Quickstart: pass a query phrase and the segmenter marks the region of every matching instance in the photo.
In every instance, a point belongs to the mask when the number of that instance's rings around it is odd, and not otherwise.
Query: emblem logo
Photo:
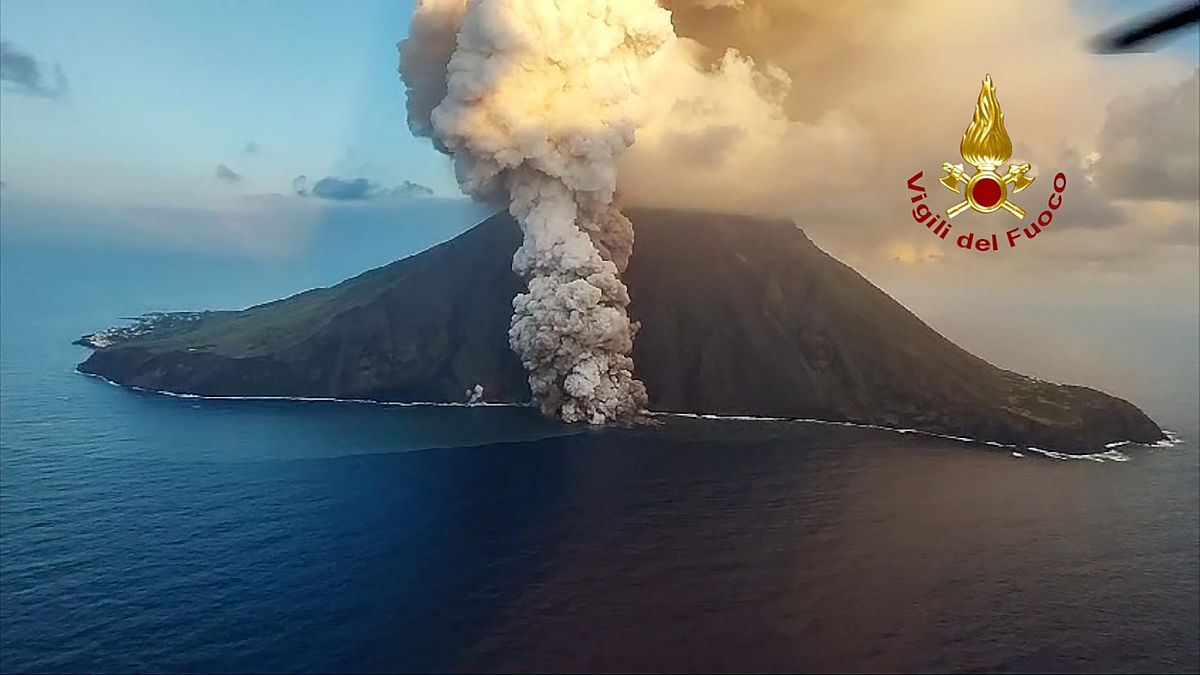
[[[970,209],[982,214],[990,214],[1002,209],[1018,219],[1025,219],[1026,211],[1009,199],[1010,194],[1021,193],[1037,180],[1027,174],[1032,170],[1028,162],[1013,162],[1001,173],[1002,167],[1009,162],[1012,152],[1012,142],[1005,128],[1004,117],[990,75],[985,75],[972,120],[960,142],[960,155],[976,169],[971,175],[966,172],[963,164],[943,163],[941,168],[946,174],[938,180],[947,189],[964,198],[945,210],[945,217],[932,205],[934,201],[921,183],[924,174],[921,170],[908,179],[913,221],[927,228],[936,238],[947,240],[954,226],[948,221]],[[981,252],[997,252],[1003,248],[1013,249],[1021,239],[1032,240],[1052,224],[1055,214],[1062,205],[1068,177],[1062,172],[1056,172],[1052,181],[1052,190],[1046,201],[1046,207],[1028,225],[1006,229],[1001,239],[998,232],[967,231],[950,240],[962,249]]]
[[[947,217],[953,218],[968,208],[984,214],[1003,209],[1019,219],[1023,218],[1027,212],[1008,200],[1008,185],[1013,193],[1020,193],[1036,180],[1025,175],[1032,167],[1027,163],[1012,163],[1002,176],[997,171],[1012,155],[1012,143],[1004,125],[1004,117],[990,75],[985,75],[972,120],[960,142],[960,155],[978,170],[972,175],[966,174],[962,164],[943,163],[942,168],[947,174],[938,181],[949,190],[964,195],[965,199],[947,209]],[[959,188],[965,183],[965,192]]]

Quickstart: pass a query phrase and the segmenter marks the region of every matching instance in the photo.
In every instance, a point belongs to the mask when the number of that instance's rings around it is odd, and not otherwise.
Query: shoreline
[[[647,416],[720,421],[761,421],[809,424],[876,430],[906,435],[911,434],[975,445],[980,445],[1010,451],[1014,457],[1024,457],[1023,452],[1030,452],[1058,460],[1084,460],[1100,463],[1129,461],[1129,457],[1117,448],[1136,447],[1150,449],[1164,449],[1187,444],[1178,434],[1164,429],[1165,439],[1150,444],[1126,440],[1108,443],[1102,452],[1076,454],[974,438],[944,434],[916,429],[891,427],[865,423],[801,418],[659,411],[646,411]],[[327,397],[275,396],[224,396],[181,393],[122,384],[99,374],[85,372],[76,367],[75,373],[103,381],[113,387],[174,398],[222,401],[289,401],[305,403],[347,403],[399,407],[493,408],[531,408],[532,404],[485,402],[409,402]]]

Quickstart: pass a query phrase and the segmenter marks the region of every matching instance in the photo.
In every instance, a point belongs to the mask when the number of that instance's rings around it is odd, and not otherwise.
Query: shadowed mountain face
[[[625,276],[633,301],[630,314],[641,323],[634,350],[637,374],[647,385],[653,410],[815,418],[879,424],[1069,451],[1092,452],[1115,440],[1153,441],[1163,437],[1158,427],[1132,404],[1088,388],[1047,383],[995,367],[955,346],[850,268],[822,252],[791,222],[673,211],[630,210],[638,234],[635,252]],[[135,335],[118,335],[79,367],[125,385],[201,395],[338,397],[396,401],[462,401],[476,384],[484,386],[484,401],[525,402],[529,397],[525,374],[507,339],[512,297],[523,288],[509,264],[522,235],[508,214],[497,214],[450,242],[338,284],[238,312],[210,312],[188,321],[163,322]]]

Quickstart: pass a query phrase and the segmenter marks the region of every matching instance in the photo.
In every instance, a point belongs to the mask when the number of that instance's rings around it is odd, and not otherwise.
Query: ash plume
[[[674,38],[670,15],[653,0],[560,0],[556,2],[519,0],[422,0],[416,5],[410,37],[400,43],[400,73],[408,91],[408,122],[414,133],[431,138],[436,147],[453,157],[460,187],[473,198],[505,205],[523,228],[523,242],[513,258],[513,269],[526,281],[528,291],[514,298],[509,343],[527,368],[532,395],[545,414],[571,422],[605,423],[631,420],[646,406],[646,387],[633,376],[632,345],[637,326],[628,317],[629,294],[620,277],[633,248],[633,227],[614,205],[617,182],[617,157],[632,145],[643,107],[638,88],[644,66]]]

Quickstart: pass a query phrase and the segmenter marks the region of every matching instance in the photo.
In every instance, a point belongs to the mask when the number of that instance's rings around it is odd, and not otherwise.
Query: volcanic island
[[[632,299],[629,312],[640,325],[634,344],[635,375],[645,383],[652,411],[825,420],[874,425],[1074,453],[1092,453],[1119,442],[1153,443],[1165,438],[1161,429],[1132,403],[1090,388],[1052,383],[999,368],[953,344],[851,268],[821,250],[792,221],[686,211],[628,209],[638,235],[635,250],[624,277]],[[126,386],[173,393],[231,397],[313,397],[397,402],[479,402],[525,404],[531,400],[526,372],[508,344],[513,297],[525,289],[510,264],[523,235],[510,215],[500,212],[446,243],[336,284],[238,311],[210,311],[152,317],[128,329],[110,329],[79,340],[94,351],[77,369]]]

